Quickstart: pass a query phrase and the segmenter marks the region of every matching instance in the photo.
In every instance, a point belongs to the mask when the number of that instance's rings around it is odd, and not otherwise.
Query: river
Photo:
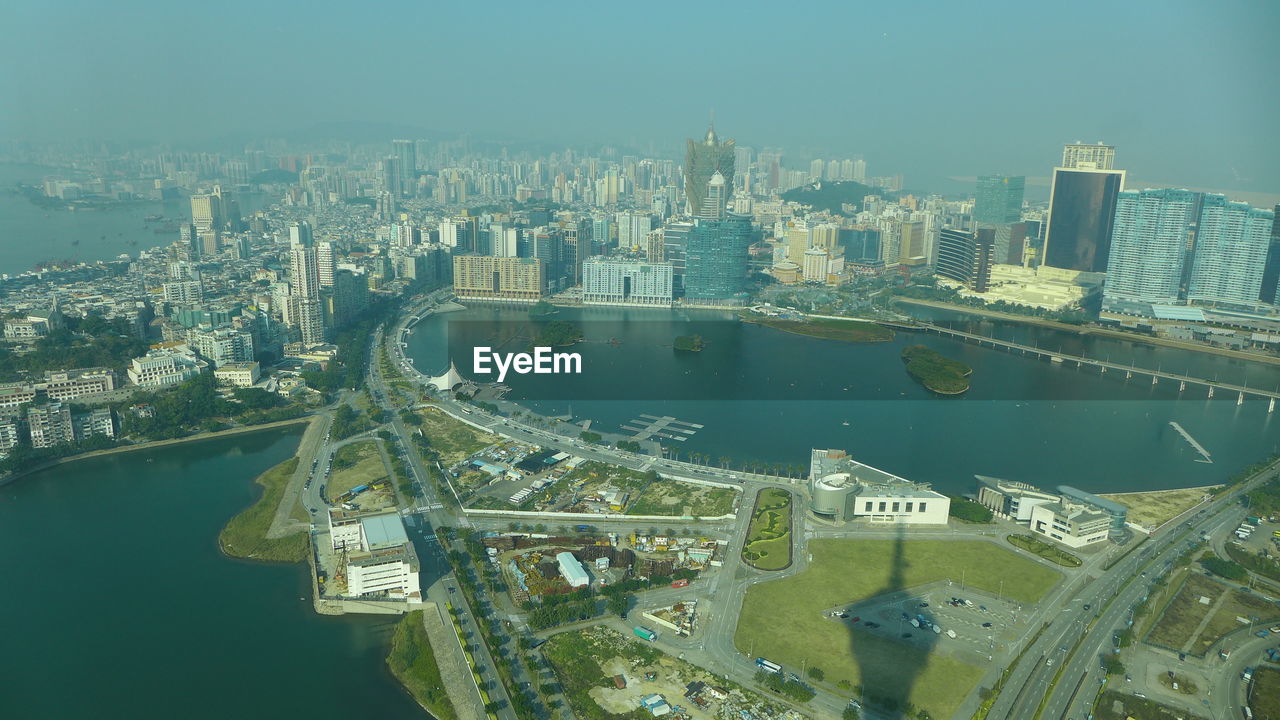
[[[228,559],[217,548],[216,535],[228,519],[257,498],[253,477],[295,453],[302,426],[87,459],[25,477],[0,489],[0,541],[5,549],[5,591],[0,594],[0,613],[5,625],[4,652],[0,654],[0,677],[5,677],[0,716],[19,718],[334,718],[427,718],[384,667],[388,642],[397,617],[319,616],[312,611],[307,565],[272,565]]]
[[[32,269],[41,262],[69,260],[73,262],[111,260],[122,254],[137,256],[138,252],[171,243],[180,238],[176,229],[157,232],[163,223],[146,223],[144,217],[159,214],[169,219],[190,218],[190,205],[188,200],[143,201],[78,210],[53,209],[37,206],[20,193],[12,192],[15,183],[40,184],[44,176],[69,177],[71,171],[28,164],[0,163],[0,273],[17,274]],[[243,216],[256,211],[263,202],[261,195],[247,194],[238,198]]]
[[[703,426],[678,445],[684,453],[807,468],[810,448],[843,448],[863,462],[950,493],[972,492],[975,474],[1019,480],[1050,488],[1064,483],[1099,493],[1176,488],[1216,483],[1280,447],[1280,419],[1266,411],[1266,402],[1252,399],[1239,406],[1223,394],[1210,402],[1201,387],[1179,394],[1176,385],[1136,379],[1032,359],[935,335],[901,332],[890,342],[861,344],[811,338],[744,323],[714,311],[588,307],[561,309],[556,317],[582,326],[585,340],[572,349],[583,356],[582,375],[508,375],[509,398],[547,414],[572,413],[577,420],[592,419],[594,428],[615,432],[643,413],[672,416]],[[1280,368],[1211,355],[1103,338],[1088,338],[1011,323],[983,322],[983,331],[1072,352],[1268,388],[1280,387]],[[527,349],[527,336],[502,342],[528,319],[525,309],[478,306],[421,321],[410,336],[407,352],[425,372],[444,367],[447,346],[462,374],[471,375],[471,346],[489,345],[513,352]],[[974,367],[971,390],[962,397],[935,397],[909,378],[899,357],[903,346],[920,343]],[[677,353],[670,347],[675,336],[695,333],[708,341],[701,353]],[[1176,420],[1212,454],[1213,463],[1204,462],[1169,423]],[[951,316],[950,321],[972,323],[972,317]]]

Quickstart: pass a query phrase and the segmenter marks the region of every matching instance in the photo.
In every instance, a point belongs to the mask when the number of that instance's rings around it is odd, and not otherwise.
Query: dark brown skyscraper
[[[723,176],[725,187],[731,189],[733,185],[735,162],[735,142],[732,138],[720,143],[714,130],[714,126],[710,126],[703,141],[688,139],[684,170],[685,176],[685,193],[688,201],[686,211],[692,215],[701,211],[706,197],[708,184],[717,171]]]

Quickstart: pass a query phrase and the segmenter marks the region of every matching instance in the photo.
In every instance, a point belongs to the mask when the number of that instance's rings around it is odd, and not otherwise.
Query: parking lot
[[[934,650],[967,656],[970,660],[987,659],[1026,629],[1024,617],[1029,613],[1020,611],[1019,604],[972,589],[961,589],[958,584],[937,583],[928,586],[882,596],[860,603],[826,609],[825,614],[832,621],[891,638],[921,649]],[[928,624],[938,626],[939,632],[935,632],[929,627],[917,627],[910,622],[922,615]]]

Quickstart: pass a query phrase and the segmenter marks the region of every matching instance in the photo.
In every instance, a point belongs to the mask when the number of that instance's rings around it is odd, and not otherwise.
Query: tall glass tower
[[[1189,235],[1197,213],[1200,195],[1192,191],[1172,189],[1148,189],[1140,192],[1125,191],[1118,194],[1112,240],[1103,293],[1103,310],[1140,315],[1149,315],[1152,304],[1170,304],[1178,302],[1186,261]]]
[[[1025,186],[1025,176],[1009,176],[994,175],[978,177],[973,218],[975,222],[993,225],[1015,223],[1020,220]]]
[[[688,201],[686,212],[691,215],[698,213],[702,210],[708,192],[707,188],[713,176],[718,172],[723,176],[725,187],[733,188],[735,164],[735,142],[732,138],[720,143],[712,125],[702,141],[688,139],[684,170],[685,178],[685,193]]]
[[[752,237],[752,224],[749,216],[728,213],[723,220],[696,219],[685,240],[685,258],[684,291],[686,299],[720,303],[744,299],[747,294],[748,251]]]

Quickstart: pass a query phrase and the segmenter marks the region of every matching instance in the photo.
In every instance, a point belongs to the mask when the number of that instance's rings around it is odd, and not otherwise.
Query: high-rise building
[[[1195,222],[1200,196],[1192,191],[1169,189],[1126,191],[1118,194],[1113,235],[1103,291],[1103,310],[1130,314],[1147,315],[1151,312],[1150,304],[1175,304],[1179,299],[1191,230]]]
[[[643,246],[648,233],[652,228],[652,217],[646,213],[630,211],[616,212],[615,219],[618,231],[618,247],[625,250]]]
[[[1271,235],[1266,262],[1262,278],[1259,298],[1261,302],[1280,305],[1280,203],[1274,206]]]
[[[413,140],[392,140],[393,154],[398,158],[401,183],[402,189],[407,189],[411,187],[417,176],[417,168],[416,145]]]
[[[367,277],[363,272],[358,273],[345,269],[335,271],[332,292],[328,298],[328,312],[334,327],[342,327],[353,321],[367,306],[369,294]]]
[[[190,198],[192,217],[192,223],[198,232],[208,231],[220,228],[222,223],[220,202],[218,196],[211,194],[193,194]]]
[[[459,255],[453,257],[454,290],[457,297],[533,302],[542,297],[546,284],[544,263],[538,258],[495,257],[475,255]]]
[[[926,241],[927,237],[924,220],[904,221],[900,225],[899,263],[905,265],[921,265],[925,263],[927,254]]]
[[[1064,145],[1063,156],[1061,167],[1068,169],[1078,169],[1109,170],[1113,168],[1115,152],[1114,146],[1105,145],[1101,142],[1092,145],[1077,143]]]
[[[1187,291],[1188,300],[1207,303],[1223,303],[1244,306],[1255,306],[1262,291],[1262,282],[1275,216],[1274,211],[1252,208],[1245,202],[1231,202],[1222,194],[1205,194],[1197,224],[1192,266]]]
[[[404,188],[402,164],[399,157],[393,155],[384,158],[382,163],[383,183],[383,189],[394,198],[398,198],[404,196]]]
[[[745,299],[750,244],[753,231],[749,217],[731,214],[722,220],[696,220],[684,240],[685,248],[684,294],[689,300],[717,303],[741,301]]]
[[[713,174],[706,187],[706,193],[701,202],[701,206],[697,209],[696,216],[703,219],[714,220],[723,219],[731,187],[723,174],[717,171]]]
[[[973,216],[974,222],[993,225],[1015,223],[1020,220],[1024,194],[1025,176],[1012,176],[992,175],[978,177]]]
[[[1061,269],[1090,272],[1102,272],[1106,270],[1117,196],[1123,189],[1125,174],[1122,170],[1100,169],[1075,169],[1059,167],[1054,169],[1051,192],[1043,265]]]
[[[309,345],[323,343],[326,339],[320,295],[320,283],[318,261],[316,248],[296,244],[290,246],[290,281],[292,317],[301,334],[302,343]]]
[[[732,188],[735,166],[735,142],[732,138],[720,143],[712,125],[701,142],[688,138],[684,169],[685,177],[685,193],[687,200],[686,211],[691,215],[700,212],[703,208],[703,202],[707,195],[707,186],[717,172],[721,175],[724,183],[727,187]],[[728,199],[727,191],[724,195],[724,200]],[[719,210],[723,213],[723,204]]]
[[[64,443],[70,443],[75,439],[70,408],[57,402],[44,405],[27,407],[26,417],[30,433],[31,445],[36,448],[45,448]]]
[[[313,244],[311,228],[308,222],[304,221],[292,223],[289,229],[289,241],[291,246],[298,246],[309,247]]]
[[[316,244],[316,251],[317,271],[319,286],[323,288],[332,287],[334,283],[335,257],[335,249],[332,241],[322,241]]]
[[[653,262],[596,256],[588,259],[583,265],[583,303],[588,304],[640,305],[654,306],[671,305],[673,300],[673,268],[669,262]]]
[[[976,292],[986,292],[990,278],[990,260],[994,231],[989,228],[981,228],[973,232],[950,228],[943,228],[939,234],[936,267],[937,274],[963,284],[967,288]]]

